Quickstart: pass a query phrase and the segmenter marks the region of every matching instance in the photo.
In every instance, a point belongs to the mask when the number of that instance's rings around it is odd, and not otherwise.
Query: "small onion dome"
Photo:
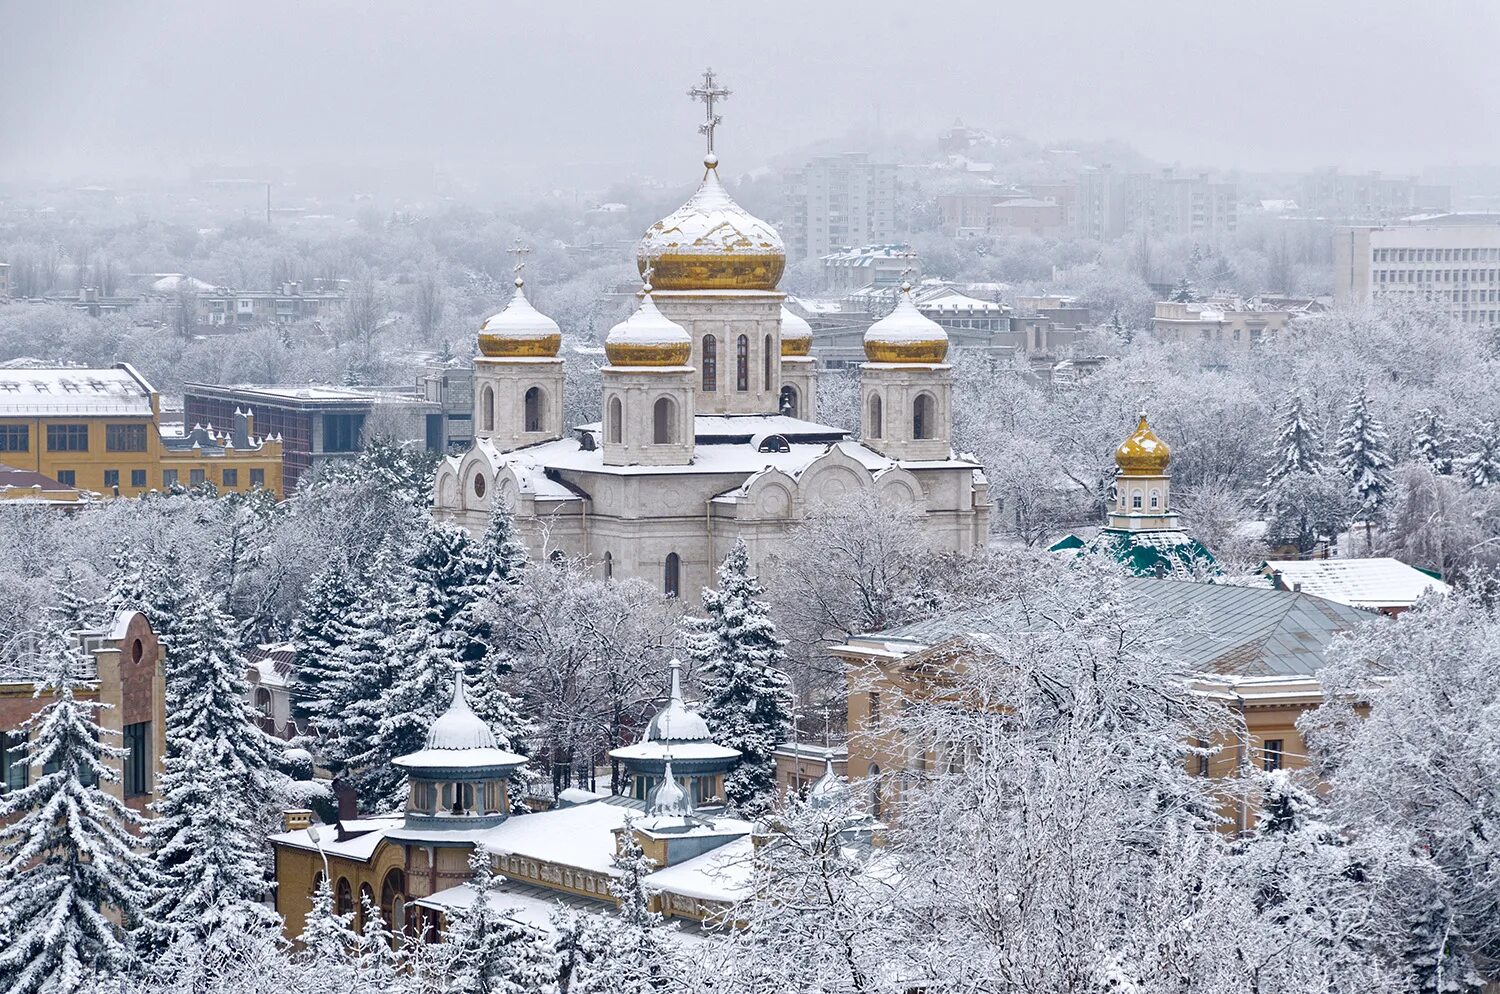
[[[945,359],[949,343],[948,336],[940,325],[920,313],[911,297],[910,283],[903,283],[896,307],[890,314],[873,324],[865,334],[863,340],[867,361],[879,363],[940,363]]]
[[[690,794],[677,782],[672,770],[670,756],[665,763],[662,780],[652,791],[647,802],[647,815],[654,817],[665,816],[690,817],[695,813]]]
[[[461,750],[497,748],[497,742],[491,729],[468,705],[464,695],[462,672],[456,672],[453,699],[448,708],[430,727],[427,740],[427,749]]]
[[[652,718],[645,731],[641,741],[690,742],[710,741],[711,737],[706,723],[702,717],[686,708],[680,685],[681,662],[674,658],[669,662],[671,674],[669,700],[666,707]]]
[[[812,346],[812,330],[810,325],[805,319],[786,308],[781,307],[781,356],[806,356],[810,354]]]
[[[847,791],[846,783],[836,774],[831,756],[825,759],[825,771],[809,790],[808,803],[811,807],[825,809],[833,806]]]
[[[734,289],[773,290],[781,278],[786,262],[785,246],[775,228],[749,214],[730,197],[717,176],[717,157],[711,153],[704,159],[705,173],[701,185],[683,206],[650,227],[638,245],[637,260],[642,274],[649,264],[652,270],[651,282],[660,290]]]
[[[1115,461],[1122,473],[1144,475],[1162,475],[1170,464],[1171,449],[1151,430],[1144,411],[1139,414],[1137,429],[1115,450]]]
[[[685,365],[691,354],[691,340],[686,330],[661,313],[652,299],[649,284],[637,310],[624,321],[614,326],[608,334],[605,344],[606,354],[611,365],[622,367],[664,367]]]
[[[518,278],[515,282],[516,290],[510,301],[502,311],[490,317],[482,324],[478,338],[479,351],[486,357],[499,358],[552,358],[557,356],[561,340],[560,328],[556,322],[535,309],[524,294],[523,281]]]

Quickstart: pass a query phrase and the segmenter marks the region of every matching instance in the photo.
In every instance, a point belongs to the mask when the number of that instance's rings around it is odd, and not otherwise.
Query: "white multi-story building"
[[[1215,296],[1203,301],[1160,301],[1156,303],[1152,329],[1154,337],[1161,341],[1178,343],[1209,342],[1235,349],[1248,349],[1263,339],[1278,334],[1288,326],[1292,316],[1291,311],[1280,307],[1263,306],[1256,300],[1245,300],[1230,296]]]
[[[498,502],[510,508],[534,555],[588,556],[604,577],[642,577],[672,596],[712,584],[716,567],[738,539],[745,542],[754,563],[779,550],[793,528],[820,508],[864,492],[919,511],[923,531],[934,548],[963,553],[985,545],[989,504],[984,476],[975,460],[952,450],[951,368],[945,362],[949,342],[942,327],[921,314],[906,289],[892,312],[865,332],[858,433],[817,422],[816,369],[809,326],[786,311],[777,285],[787,260],[779,233],[738,206],[720,183],[711,151],[702,184],[686,204],[648,230],[637,251],[645,282],[636,312],[610,332],[605,344],[608,363],[601,372],[603,421],[564,430],[559,326],[529,305],[519,282],[512,302],[482,327],[474,372],[475,442],[467,453],[439,464],[433,496],[436,514],[480,533]]]
[[[1335,305],[1358,305],[1382,298],[1425,299],[1440,302],[1452,316],[1464,322],[1493,325],[1500,322],[1500,214],[1420,215],[1394,225],[1341,228],[1334,235]]]
[[[784,220],[788,250],[795,259],[817,258],[841,248],[893,241],[896,233],[896,165],[871,162],[864,152],[814,158],[800,171],[789,175],[786,180]]]

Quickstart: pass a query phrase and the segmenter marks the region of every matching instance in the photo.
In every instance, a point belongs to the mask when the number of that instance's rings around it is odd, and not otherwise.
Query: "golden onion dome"
[[[805,319],[786,308],[781,307],[781,356],[806,356],[810,354],[812,346],[812,330],[810,325]]]
[[[753,290],[774,290],[787,263],[784,244],[774,227],[748,213],[731,198],[717,176],[718,157],[710,153],[703,159],[706,169],[702,184],[684,205],[649,228],[638,245],[637,264],[643,275],[651,267],[650,283],[658,290],[748,289]]]
[[[947,334],[940,325],[920,313],[911,297],[910,283],[903,283],[896,307],[890,314],[871,325],[864,336],[863,342],[867,360],[876,363],[940,363],[945,359],[949,343]]]
[[[1139,414],[1138,428],[1115,450],[1115,461],[1121,473],[1139,475],[1163,475],[1171,460],[1171,449],[1151,430],[1144,411]]]
[[[660,313],[651,296],[652,285],[647,284],[640,305],[626,320],[614,326],[606,337],[605,352],[611,365],[619,367],[665,367],[686,365],[691,354],[691,340],[686,330]]]
[[[552,358],[557,356],[560,347],[561,333],[557,323],[534,308],[524,294],[522,278],[515,279],[516,292],[503,310],[485,320],[481,327],[478,339],[479,350],[485,357],[500,358]]]

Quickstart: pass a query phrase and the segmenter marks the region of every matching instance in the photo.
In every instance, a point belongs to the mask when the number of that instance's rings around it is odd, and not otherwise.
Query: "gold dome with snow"
[[[800,316],[783,306],[781,310],[781,356],[808,356],[811,351],[813,338],[810,324]]]
[[[1150,429],[1145,412],[1141,412],[1136,430],[1115,450],[1115,462],[1122,473],[1140,475],[1163,475],[1170,463],[1171,449]]]
[[[718,158],[711,153],[704,158],[705,172],[701,185],[684,205],[647,229],[637,248],[637,263],[642,274],[651,267],[650,281],[657,290],[691,290],[724,289],[775,290],[786,264],[785,246],[775,228],[745,211],[730,196],[717,175]]]
[[[494,358],[553,358],[557,356],[561,340],[560,328],[556,322],[534,308],[524,294],[523,280],[518,277],[515,282],[515,293],[504,309],[486,320],[481,327],[478,339],[479,350],[484,356]]]
[[[936,364],[944,361],[949,345],[948,335],[940,325],[920,313],[912,299],[910,284],[904,282],[895,308],[890,314],[870,326],[862,340],[868,361],[878,363]]]
[[[640,306],[626,320],[612,327],[605,341],[605,351],[610,364],[617,367],[668,367],[685,365],[691,356],[691,340],[686,330],[663,315],[652,300],[651,291],[655,287],[648,285],[642,296]]]

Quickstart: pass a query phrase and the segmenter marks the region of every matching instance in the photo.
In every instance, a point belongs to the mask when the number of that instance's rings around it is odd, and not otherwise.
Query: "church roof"
[[[1121,594],[1126,604],[1163,619],[1174,640],[1173,650],[1196,672],[1230,677],[1313,676],[1322,667],[1326,650],[1335,635],[1376,621],[1374,614],[1303,593],[1265,588],[1132,576],[1121,581]],[[856,638],[849,647],[856,652],[864,645],[901,657],[955,637],[996,632],[1012,627],[1017,609],[1013,604],[994,604],[960,611]]]
[[[1374,557],[1370,558],[1295,561],[1267,561],[1262,571],[1286,589],[1300,588],[1303,592],[1343,604],[1372,609],[1410,606],[1426,594],[1446,595],[1451,589],[1446,582],[1394,558]]]

